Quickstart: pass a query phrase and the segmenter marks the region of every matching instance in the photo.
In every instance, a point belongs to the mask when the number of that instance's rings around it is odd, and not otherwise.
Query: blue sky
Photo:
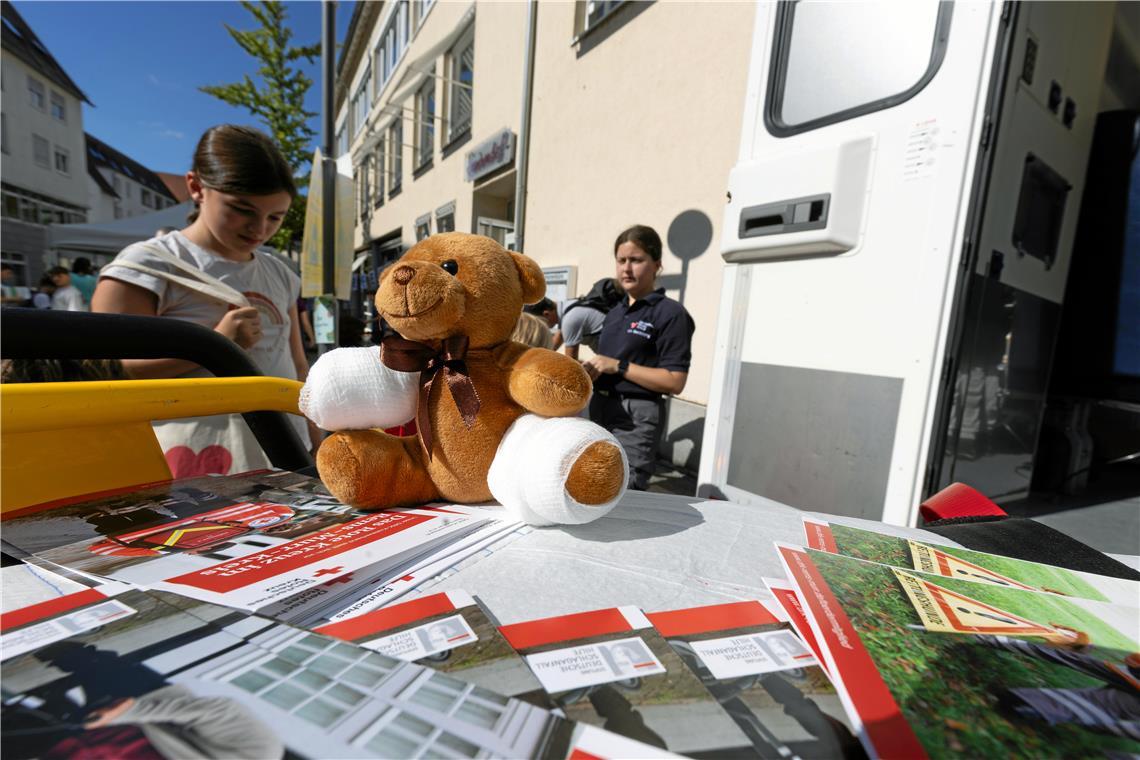
[[[154,170],[181,173],[187,170],[196,141],[206,128],[221,123],[257,124],[246,110],[228,105],[197,90],[200,85],[231,83],[256,72],[256,62],[239,48],[222,25],[251,30],[257,22],[237,1],[181,2],[170,0],[135,2],[53,2],[22,0],[13,4],[95,106],[84,106],[84,130]],[[319,43],[321,27],[321,3],[314,0],[287,3],[294,44]],[[319,114],[310,121],[315,133],[314,148],[322,142],[320,111],[320,56],[312,64],[300,63],[313,82],[306,104],[306,109]],[[355,3],[341,1],[337,6],[338,41],[342,40]]]

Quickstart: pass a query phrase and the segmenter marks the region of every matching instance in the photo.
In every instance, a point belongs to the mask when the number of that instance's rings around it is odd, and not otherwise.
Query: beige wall
[[[708,217],[714,234],[704,254],[689,262],[683,303],[696,321],[690,377],[682,398],[705,405],[708,399],[722,267],[719,251],[719,236],[728,176],[738,153],[754,8],[752,3],[657,2],[637,13],[582,55],[572,46],[574,7],[571,3],[540,4],[538,22],[539,33],[524,249],[544,266],[577,265],[579,292],[584,292],[596,279],[613,274],[613,241],[619,232],[635,222],[653,226],[666,242],[663,275],[680,275],[683,263],[668,248],[667,235],[671,222],[684,211],[696,209]],[[668,291],[676,299],[679,289]]]

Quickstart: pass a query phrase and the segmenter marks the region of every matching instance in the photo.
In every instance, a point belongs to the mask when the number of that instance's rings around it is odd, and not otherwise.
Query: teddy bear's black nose
[[[415,275],[415,270],[411,267],[405,265],[397,268],[393,273],[393,277],[400,285],[406,285]]]

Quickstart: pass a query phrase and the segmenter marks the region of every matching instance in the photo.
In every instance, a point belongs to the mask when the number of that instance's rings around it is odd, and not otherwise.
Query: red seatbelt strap
[[[920,505],[920,513],[925,522],[930,522],[953,518],[983,516],[1007,516],[1006,512],[988,498],[976,490],[962,483],[953,483],[928,499]]]

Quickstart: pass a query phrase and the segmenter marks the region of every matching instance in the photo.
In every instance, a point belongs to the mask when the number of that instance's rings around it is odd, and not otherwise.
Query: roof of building
[[[85,133],[86,140],[88,172],[93,176],[99,173],[95,167],[105,167],[129,178],[149,189],[174,201],[179,200],[156,173],[138,163],[124,154],[89,134]],[[118,194],[112,190],[110,194],[118,198]],[[106,182],[100,183],[101,189],[105,188]]]
[[[18,12],[9,0],[4,0],[0,6],[0,17],[2,17],[2,34],[0,34],[0,45],[4,50],[12,53],[25,63],[59,87],[80,100],[93,105],[87,97],[66,72]]]
[[[336,78],[334,111],[339,111],[348,96],[348,89],[351,84],[351,76],[345,76],[354,72],[362,57],[367,56],[367,45],[374,27],[380,18],[383,2],[357,2],[354,7],[352,16],[344,39],[340,46],[340,53],[335,68]]]
[[[185,175],[166,172],[156,172],[156,174],[163,182],[172,195],[180,202],[183,202],[190,199],[190,192],[187,186]]]

